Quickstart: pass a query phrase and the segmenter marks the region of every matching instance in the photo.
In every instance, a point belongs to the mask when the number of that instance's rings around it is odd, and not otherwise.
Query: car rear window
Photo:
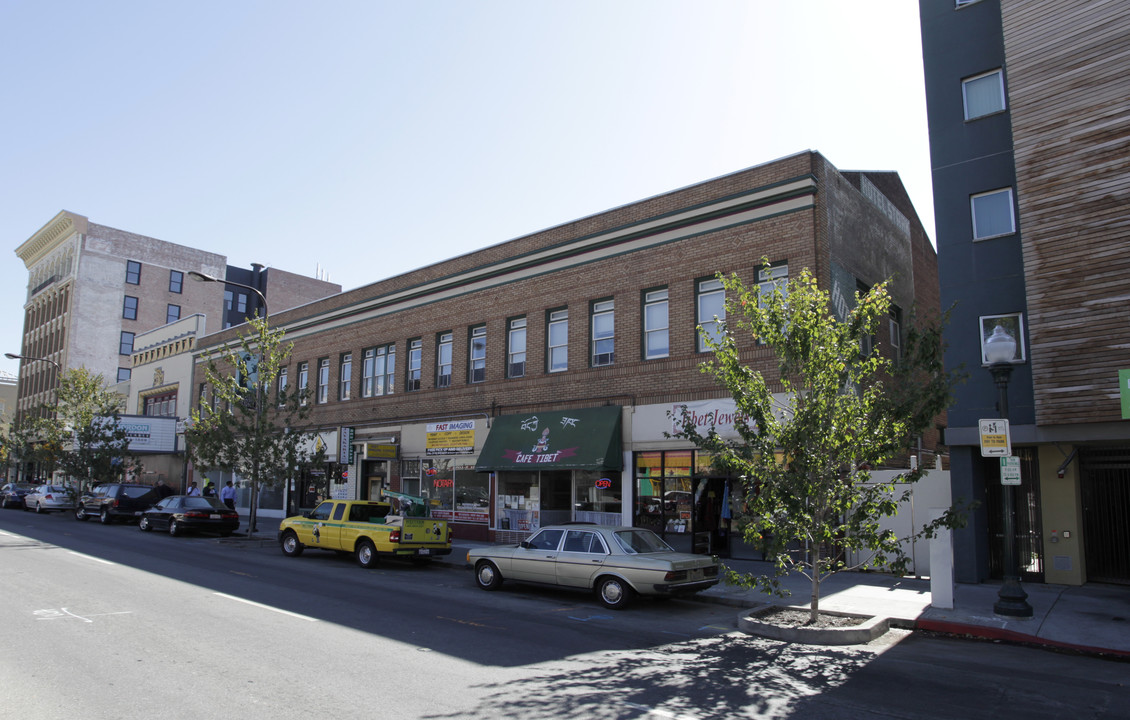
[[[616,541],[625,552],[630,554],[643,553],[672,552],[672,548],[650,530],[631,530],[619,531],[614,534]]]
[[[128,497],[138,499],[136,498],[141,498],[154,491],[153,488],[146,486],[122,486],[122,494]]]
[[[228,510],[227,506],[223,504],[220,500],[210,497],[205,497],[194,496],[184,498],[184,508],[217,509]]]

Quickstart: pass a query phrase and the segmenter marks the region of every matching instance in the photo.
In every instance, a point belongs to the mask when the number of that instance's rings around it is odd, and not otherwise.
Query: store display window
[[[442,457],[423,460],[420,480],[421,494],[429,505],[431,517],[461,522],[487,523],[489,519],[488,479],[480,473],[476,473],[472,462],[468,458],[452,457]]]
[[[533,531],[540,527],[540,489],[538,473],[534,472],[508,471],[499,471],[497,475],[498,493],[496,502],[497,506],[498,530]]]

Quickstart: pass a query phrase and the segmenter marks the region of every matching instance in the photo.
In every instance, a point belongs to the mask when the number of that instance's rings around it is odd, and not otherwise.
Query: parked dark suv
[[[102,524],[109,524],[117,520],[136,521],[141,516],[142,512],[158,502],[161,498],[157,488],[148,485],[121,483],[108,483],[98,485],[80,499],[74,514],[76,519],[84,521],[91,517],[97,517]]]

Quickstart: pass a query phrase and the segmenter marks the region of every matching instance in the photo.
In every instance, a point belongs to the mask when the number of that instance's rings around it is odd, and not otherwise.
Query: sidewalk
[[[1040,584],[1023,584],[1034,612],[1031,618],[1021,619],[996,616],[993,612],[1000,583],[957,584],[953,610],[931,607],[930,581],[875,573],[844,572],[833,576],[821,584],[821,609],[889,617],[892,626],[996,640],[1044,645],[1082,652],[1130,659],[1130,586],[1098,585],[1071,586]],[[691,597],[697,600],[750,609],[775,599],[761,592],[720,584]],[[783,583],[793,594],[777,602],[808,607],[812,586],[805,577],[792,576]],[[474,547],[488,546],[493,543],[455,539],[452,553],[435,560],[458,567],[465,566],[467,551]],[[259,518],[255,537],[265,544],[275,543],[279,522],[278,518]],[[769,573],[772,566],[766,562],[726,559],[724,565],[741,573]]]

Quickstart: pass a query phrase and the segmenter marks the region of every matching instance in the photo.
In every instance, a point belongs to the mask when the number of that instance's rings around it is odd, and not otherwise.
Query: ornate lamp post
[[[1016,535],[1014,515],[1014,487],[1005,483],[1002,487],[1003,571],[1003,581],[994,610],[995,614],[1014,617],[1032,617],[1033,609],[1027,601],[1027,594],[1020,585],[1018,560],[1016,550]],[[1007,388],[1013,369],[1013,361],[1016,355],[1017,341],[999,324],[984,344],[984,353],[988,368],[998,389],[998,407],[1000,416],[1006,421],[1009,417]]]
[[[259,489],[261,485],[260,470],[260,462],[263,402],[264,396],[263,385],[259,378],[258,370],[262,365],[262,348],[260,344],[258,356],[256,360],[255,399],[255,444],[256,450],[252,459],[252,491],[249,500],[249,523],[248,536],[250,537],[255,533]],[[222,279],[195,271],[188,271],[189,277],[197,281],[206,282],[218,282],[246,289],[256,294],[262,303],[264,322],[269,314],[266,297],[258,288],[241,283]]]

